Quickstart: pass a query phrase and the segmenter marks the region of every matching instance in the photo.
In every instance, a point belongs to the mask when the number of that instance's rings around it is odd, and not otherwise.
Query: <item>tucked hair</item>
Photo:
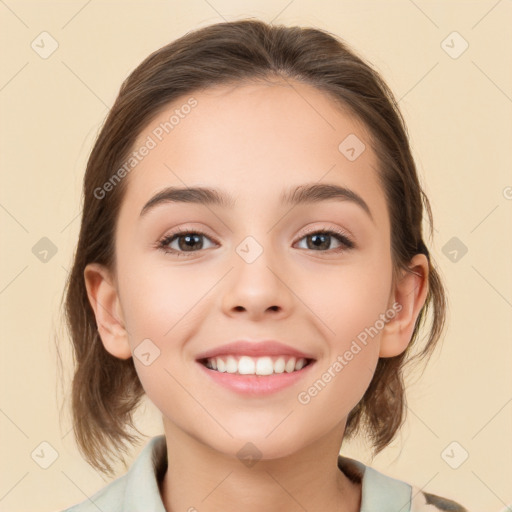
[[[75,367],[71,392],[73,428],[80,452],[91,465],[105,474],[113,474],[112,460],[124,460],[120,454],[139,440],[129,429],[135,429],[133,414],[145,394],[131,358],[124,360],[114,357],[105,350],[98,332],[94,313],[88,299],[83,272],[88,263],[97,262],[115,271],[115,227],[128,180],[122,180],[102,199],[97,199],[97,192],[125,162],[139,134],[170,102],[213,86],[275,80],[292,80],[307,84],[326,94],[363,123],[370,135],[372,148],[377,156],[379,180],[384,191],[391,224],[391,244],[394,278],[403,270],[410,271],[408,264],[415,254],[424,253],[429,260],[428,291],[425,303],[418,316],[408,349],[397,357],[379,358],[375,373],[365,394],[349,415],[345,433],[347,439],[361,431],[372,444],[374,456],[391,442],[405,420],[406,406],[403,372],[406,364],[427,360],[441,336],[446,317],[446,298],[442,281],[422,235],[423,212],[427,212],[432,239],[433,222],[429,202],[419,182],[408,139],[407,129],[396,100],[379,73],[340,38],[324,30],[307,27],[272,25],[257,19],[249,18],[243,20],[213,24],[190,32],[150,54],[125,80],[95,142],[88,160],[83,183],[83,212],[78,243],[63,297],[65,320],[71,337]],[[426,328],[425,340],[416,341],[429,313],[432,319]]]

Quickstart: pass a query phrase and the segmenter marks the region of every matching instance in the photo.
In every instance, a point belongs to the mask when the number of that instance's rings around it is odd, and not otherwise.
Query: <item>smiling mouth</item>
[[[221,373],[226,373],[242,375],[252,375],[267,376],[277,374],[293,373],[299,371],[303,368],[311,364],[316,360],[307,358],[299,358],[291,356],[269,356],[257,357],[233,355],[226,355],[197,360],[208,369]]]

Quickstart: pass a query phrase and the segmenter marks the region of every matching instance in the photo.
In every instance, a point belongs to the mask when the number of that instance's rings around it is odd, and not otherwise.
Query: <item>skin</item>
[[[192,95],[199,103],[131,172],[118,220],[115,243],[117,268],[115,273],[93,262],[83,272],[105,350],[119,358],[128,359],[142,340],[149,338],[161,353],[148,367],[134,356],[137,373],[148,396],[162,413],[170,465],[160,488],[166,511],[184,511],[194,506],[201,511],[359,511],[362,486],[353,483],[335,466],[349,413],[362,397],[370,382],[379,357],[391,357],[405,351],[427,292],[428,261],[421,253],[409,262],[412,270],[393,283],[390,241],[390,224],[384,194],[377,177],[378,162],[363,124],[337,107],[327,95],[309,86],[292,81],[213,88]],[[266,397],[243,397],[213,383],[194,360],[197,354],[215,346],[239,339],[276,339],[315,355],[316,361],[307,379]],[[193,204],[166,203],[139,217],[143,205],[160,190],[170,185],[191,187],[195,185],[218,187],[233,195],[237,202],[233,209]],[[402,308],[307,405],[299,403],[296,396],[313,384],[364,329],[370,326],[396,302]],[[290,207],[278,202],[281,191],[290,187],[310,182],[333,183],[355,191],[368,203],[373,220],[354,202],[333,200]],[[182,258],[155,248],[156,242],[177,227],[203,231],[202,247]],[[349,234],[356,247],[335,252],[344,246],[334,238],[315,251],[306,236],[334,226]],[[366,143],[366,150],[354,161],[349,161],[337,148],[350,133]],[[167,106],[139,135],[136,148],[189,97]],[[263,253],[249,265],[235,250],[250,235],[262,246]],[[252,468],[242,464],[236,454],[248,441],[255,445],[263,457]],[[176,251],[187,247],[183,238],[171,244]]]

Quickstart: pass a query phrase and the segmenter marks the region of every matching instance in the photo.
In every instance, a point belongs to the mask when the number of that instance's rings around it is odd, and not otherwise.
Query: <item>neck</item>
[[[344,425],[315,442],[290,455],[274,459],[260,459],[252,463],[218,451],[194,438],[164,419],[168,466],[161,485],[162,499],[167,512],[187,511],[194,512],[238,512],[242,510],[249,512],[259,512],[263,510],[270,512],[321,510],[325,512],[359,512],[361,501],[361,484],[350,479],[338,468],[337,459]]]

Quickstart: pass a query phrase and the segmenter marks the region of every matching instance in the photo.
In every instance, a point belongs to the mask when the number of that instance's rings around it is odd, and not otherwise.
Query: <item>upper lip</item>
[[[196,359],[198,360],[216,357],[222,355],[244,355],[256,357],[284,355],[298,357],[296,358],[315,359],[312,355],[301,351],[289,345],[273,340],[249,341],[239,340],[215,347],[199,354]]]

